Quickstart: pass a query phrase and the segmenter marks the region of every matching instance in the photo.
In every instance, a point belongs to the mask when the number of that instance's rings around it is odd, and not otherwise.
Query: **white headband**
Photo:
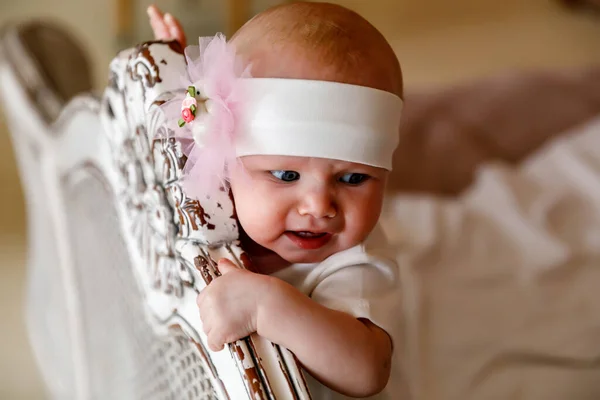
[[[399,143],[399,125],[403,102],[398,96],[384,91],[360,86],[330,82],[291,79],[252,78],[242,80],[247,103],[244,107],[245,115],[238,130],[239,135],[236,139],[236,152],[238,156],[259,155],[277,155],[327,158],[358,163],[391,170],[393,153]]]
[[[214,37],[200,38],[199,45],[186,48],[186,75],[182,81],[186,86],[169,101],[160,106],[166,118],[166,123],[177,139],[193,139],[181,148],[187,158],[185,174],[186,192],[197,199],[222,186],[227,177],[229,166],[235,164],[238,157],[253,155],[276,155],[326,158],[353,162],[391,170],[393,154],[399,142],[399,126],[403,102],[398,96],[381,90],[341,83],[297,79],[251,78],[248,68],[240,72],[235,47],[227,43],[225,37],[219,34]]]

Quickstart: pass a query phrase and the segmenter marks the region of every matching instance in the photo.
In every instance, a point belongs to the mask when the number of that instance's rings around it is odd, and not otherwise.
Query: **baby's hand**
[[[238,268],[228,260],[224,259],[219,261],[218,267],[222,276],[216,279],[199,294],[197,300],[204,331],[207,336],[209,348],[214,351],[219,351],[223,349],[224,345],[245,337],[257,331],[257,316],[260,297],[269,291],[269,286],[272,279],[266,276],[257,274]]]
[[[147,11],[152,29],[154,34],[155,40],[162,40],[166,41],[175,40],[179,42],[185,49],[186,45],[186,38],[182,28],[178,20],[168,13],[163,15],[163,14],[154,4],[148,7]]]

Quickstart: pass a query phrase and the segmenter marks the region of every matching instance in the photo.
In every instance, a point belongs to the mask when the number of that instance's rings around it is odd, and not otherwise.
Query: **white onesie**
[[[334,254],[320,263],[308,264],[294,264],[272,275],[287,282],[318,303],[329,308],[347,313],[357,318],[367,319],[386,331],[393,340],[395,354],[402,349],[401,320],[401,301],[399,271],[393,250],[389,244],[382,229],[378,225],[364,242],[350,249]],[[371,399],[407,399],[398,391],[402,380],[399,375],[398,356],[394,354],[390,382],[383,393]],[[348,397],[335,393],[306,374],[313,399],[318,400],[348,399]]]

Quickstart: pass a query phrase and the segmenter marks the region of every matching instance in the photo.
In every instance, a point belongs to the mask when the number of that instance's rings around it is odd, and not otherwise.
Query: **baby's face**
[[[248,156],[241,159],[246,170],[233,170],[231,176],[231,186],[240,223],[247,235],[258,244],[276,253],[285,260],[292,263],[309,263],[320,262],[332,254],[348,249],[362,242],[373,229],[380,215],[387,176],[384,169],[353,163],[328,159],[284,156]]]

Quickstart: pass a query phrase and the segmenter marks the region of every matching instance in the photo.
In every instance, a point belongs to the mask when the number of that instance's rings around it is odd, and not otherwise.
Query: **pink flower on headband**
[[[238,79],[249,77],[248,69],[243,70],[239,64],[233,47],[221,33],[214,37],[200,38],[198,47],[190,45],[185,51],[188,72],[183,79],[181,92],[168,102],[160,106],[167,118],[168,129],[174,131],[187,160],[183,173],[183,184],[188,196],[198,199],[205,197],[227,183],[227,170],[237,162],[235,148],[236,123],[239,119],[242,95]]]
[[[194,86],[190,86],[187,93],[185,98],[182,103],[181,119],[178,122],[179,127],[183,127],[187,123],[192,122],[195,118],[197,110],[198,103],[196,98],[197,92],[199,96],[199,93]]]

